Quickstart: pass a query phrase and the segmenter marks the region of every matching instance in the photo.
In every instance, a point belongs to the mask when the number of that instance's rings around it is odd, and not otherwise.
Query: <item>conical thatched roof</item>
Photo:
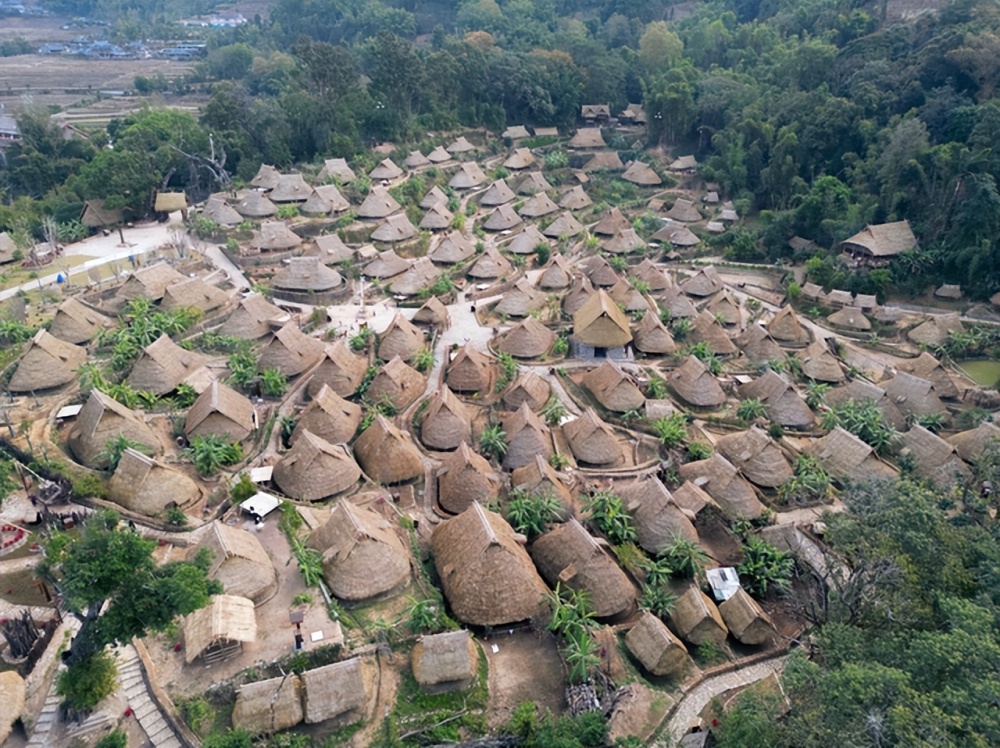
[[[68,434],[67,445],[73,455],[81,464],[94,469],[104,468],[109,463],[105,454],[107,443],[120,434],[131,442],[142,444],[150,453],[159,453],[162,448],[158,439],[140,416],[97,389],[93,389]]]
[[[596,255],[584,263],[584,271],[588,278],[595,286],[608,288],[611,287],[621,278],[604,257]]]
[[[154,301],[160,300],[163,296],[167,287],[175,283],[183,281],[186,277],[164,262],[160,262],[155,264],[135,271],[128,278],[117,290],[115,296],[119,299],[130,300],[141,297]]]
[[[527,317],[506,332],[502,334],[496,345],[499,350],[517,358],[526,359],[537,358],[549,352],[556,339],[555,333],[533,317]]]
[[[921,415],[935,413],[947,416],[948,410],[939,398],[931,381],[898,370],[896,374],[892,379],[882,383],[888,397],[893,402],[903,415],[911,418]]]
[[[233,226],[237,225],[243,221],[243,217],[221,197],[217,196],[210,196],[202,211],[202,216],[221,226]]]
[[[577,462],[582,466],[592,466],[611,467],[619,465],[623,459],[622,447],[613,429],[598,417],[592,408],[587,407],[581,416],[571,420],[562,425],[562,432]]]
[[[703,509],[708,506],[717,507],[715,501],[703,490],[690,481],[685,481],[682,485],[673,491],[673,501],[691,516],[695,516]]]
[[[722,289],[724,285],[713,265],[708,267],[700,268],[696,274],[682,283],[681,287],[684,293],[690,296],[701,297],[707,297],[713,295]]]
[[[518,170],[525,169],[531,166],[535,163],[535,159],[529,148],[518,148],[513,151],[503,163],[504,168],[509,169]]]
[[[475,146],[467,140],[465,136],[460,136],[445,148],[446,151],[451,154],[466,153],[476,150]]]
[[[414,169],[420,167],[427,166],[431,163],[427,157],[418,150],[410,151],[403,164],[409,169]]]
[[[287,323],[290,319],[289,314],[273,304],[260,294],[254,293],[242,299],[239,304],[219,330],[220,334],[252,340],[268,335],[275,329]]]
[[[599,366],[587,372],[582,379],[582,383],[601,404],[609,410],[622,413],[641,407],[645,401],[645,397],[632,380],[615,362],[607,359]]]
[[[256,534],[226,524],[218,520],[210,522],[204,530],[197,548],[206,548],[212,553],[211,562],[207,572],[209,577],[220,582],[226,594],[248,599],[257,606],[270,598],[277,586],[276,572],[271,560]]]
[[[640,479],[623,484],[616,484],[613,490],[622,500],[627,510],[634,520],[638,542],[642,548],[653,554],[661,553],[679,539],[698,542],[698,535],[692,523],[696,513],[688,511],[680,506],[659,479],[654,476],[646,476]]]
[[[541,233],[535,224],[529,224],[524,230],[520,232],[507,244],[506,248],[510,253],[523,255],[534,254],[538,245],[543,245],[551,248],[551,241]]]
[[[570,237],[576,236],[585,229],[573,216],[570,212],[565,211],[543,231],[543,235],[553,238],[559,238],[563,236]]]
[[[108,498],[130,511],[150,517],[160,516],[169,508],[186,506],[199,498],[200,492],[196,484],[186,474],[169,467],[134,449],[128,447],[123,454],[108,484]]]
[[[440,300],[437,296],[429,296],[422,306],[415,313],[412,321],[417,324],[425,324],[442,330],[447,329],[450,325],[450,316],[447,308]]]
[[[271,201],[276,203],[305,202],[313,192],[313,188],[305,182],[300,173],[281,175],[277,183],[268,196]]]
[[[580,128],[567,143],[567,147],[588,149],[605,148],[608,147],[603,138],[600,128],[596,127]]]
[[[372,510],[356,506],[347,499],[338,502],[327,521],[310,535],[307,545],[321,553],[324,576],[334,597],[353,602],[368,600],[399,589],[409,580],[410,556],[390,522]]]
[[[315,188],[309,197],[300,207],[300,212],[307,214],[325,215],[334,212],[341,212],[346,210],[350,207],[350,203],[340,192],[335,185],[323,185]]]
[[[25,706],[26,688],[24,680],[16,671],[10,670],[0,673],[0,743],[6,741],[12,731],[13,725],[21,716]]]
[[[661,306],[669,312],[671,319],[688,317],[691,318],[698,316],[698,310],[689,297],[685,295],[679,286],[674,286],[664,291],[660,298],[662,303]]]
[[[283,492],[296,499],[307,501],[318,501],[344,492],[353,487],[361,477],[360,469],[344,445],[334,445],[304,429],[298,435],[292,447],[274,467],[273,479]]]
[[[261,164],[258,171],[253,179],[251,180],[250,185],[255,188],[265,190],[270,190],[277,186],[281,178],[281,174],[274,166],[267,164]]]
[[[859,331],[867,331],[871,329],[871,322],[864,315],[859,308],[845,307],[827,316],[826,321],[836,327]]]
[[[734,595],[727,600],[719,604],[718,608],[724,622],[732,635],[743,644],[752,645],[758,645],[766,642],[776,635],[773,623],[757,602],[744,590],[744,589],[739,588]]]
[[[244,195],[235,206],[235,210],[242,216],[246,218],[259,219],[274,216],[277,212],[276,206],[268,199],[264,193],[255,190],[251,190]]]
[[[540,409],[548,400],[551,394],[551,387],[547,380],[529,370],[519,374],[517,379],[503,395],[502,400],[505,407],[514,410],[519,409],[523,403],[527,403],[530,409],[535,410]]]
[[[287,377],[297,376],[312,367],[320,361],[325,350],[322,342],[303,333],[293,322],[289,322],[277,331],[259,358],[258,365],[261,370],[276,369]]]
[[[537,279],[538,287],[543,290],[560,290],[569,287],[573,278],[573,268],[561,253],[555,252]]]
[[[452,157],[443,146],[438,146],[427,155],[428,160],[434,163],[438,163],[438,164],[446,162],[452,159]]]
[[[929,381],[933,384],[935,392],[939,398],[959,398],[959,392],[947,371],[937,359],[927,351],[923,351],[916,359],[903,360],[897,364],[897,369]]]
[[[877,458],[872,448],[856,436],[838,426],[823,437],[811,441],[803,451],[817,460],[825,471],[832,477],[839,480],[865,481],[877,478],[894,477],[895,473],[890,467]]]
[[[678,598],[670,614],[671,621],[679,637],[697,646],[710,641],[719,647],[724,644],[728,631],[715,603],[696,586],[692,586]]]
[[[670,385],[682,399],[693,406],[703,408],[711,408],[721,406],[725,401],[726,397],[718,381],[698,358],[694,356],[688,356],[684,363],[673,371],[667,378]]]
[[[581,210],[592,205],[593,202],[584,189],[582,185],[576,185],[562,194],[558,202],[560,208],[571,210]]]
[[[464,162],[450,180],[448,186],[454,189],[466,190],[481,186],[487,182],[488,178],[476,162]]]
[[[647,671],[656,676],[679,676],[687,669],[690,660],[685,645],[672,634],[665,624],[651,612],[644,611],[636,623],[625,636],[625,645]]]
[[[625,171],[621,176],[621,179],[642,186],[654,186],[662,184],[662,180],[656,172],[650,165],[640,161],[634,161],[629,163]]]
[[[232,442],[241,441],[246,438],[255,427],[253,406],[249,399],[214,379],[211,384],[201,393],[189,409],[185,420],[184,431],[189,440],[198,436],[216,436],[223,437]]]
[[[336,718],[343,723],[354,723],[364,718],[365,707],[373,697],[368,691],[378,682],[378,675],[372,671],[377,667],[359,656],[303,672],[302,680],[305,693],[304,702],[304,715],[306,724],[320,723]]]
[[[559,207],[543,192],[538,192],[526,201],[518,212],[520,216],[527,218],[537,218],[558,211]]]
[[[945,490],[958,483],[964,484],[971,476],[969,469],[961,459],[953,445],[919,424],[914,424],[908,431],[900,435],[896,448],[900,457],[908,456],[912,459],[914,473],[919,477],[931,481],[940,489]]]
[[[853,400],[859,402],[869,401],[875,404],[892,427],[898,430],[904,430],[907,425],[905,416],[900,412],[895,403],[891,400],[883,389],[863,379],[858,378],[829,391],[825,398],[825,404],[834,408]]]
[[[631,228],[631,224],[618,207],[612,207],[606,211],[598,222],[592,229],[593,234],[606,236],[613,236],[626,229]]]
[[[33,337],[27,349],[20,359],[16,369],[8,384],[8,389],[12,392],[29,392],[46,390],[61,386],[74,380],[77,369],[88,360],[88,355],[85,348],[69,343],[54,336],[44,329],[40,329]]]
[[[632,269],[631,277],[640,280],[648,285],[650,292],[656,294],[664,291],[670,288],[674,285],[668,274],[649,258],[645,258],[639,265]]]
[[[521,539],[500,516],[483,508],[477,501],[461,514],[437,525],[432,534],[432,551],[445,594],[455,618],[471,625],[494,626],[532,619],[539,614],[547,589],[521,544]]]
[[[319,261],[325,265],[331,265],[343,263],[353,259],[354,253],[343,241],[336,233],[322,235],[315,237],[315,242]]]
[[[486,393],[491,389],[495,376],[493,359],[467,342],[456,354],[446,368],[446,380],[448,387],[457,392],[470,393]]]
[[[723,288],[709,303],[705,308],[715,317],[721,320],[722,323],[730,326],[738,325],[742,322],[741,305],[739,300],[735,298],[728,288]]]
[[[418,206],[424,209],[428,209],[439,203],[447,204],[449,199],[447,194],[435,183],[428,191],[420,202]]]
[[[349,397],[355,393],[363,378],[367,367],[365,360],[351,352],[343,339],[339,339],[332,344],[325,346],[321,362],[310,379],[307,390],[310,397],[316,397],[323,386],[327,385],[340,397]]]
[[[526,465],[533,460],[536,455],[540,455],[547,459],[552,455],[552,442],[550,430],[540,418],[529,407],[525,401],[516,412],[506,415],[503,419],[504,430],[507,435],[508,449],[503,461],[504,468],[510,470]]]
[[[949,333],[965,331],[958,312],[940,315],[934,315],[907,333],[907,337],[913,342],[935,348],[944,345],[949,339]]]
[[[352,182],[356,177],[354,172],[343,158],[334,158],[330,159],[325,159],[323,167],[317,177],[320,182],[334,177],[343,183]]]
[[[472,410],[453,394],[446,384],[431,395],[428,405],[422,413],[420,423],[420,440],[427,448],[442,451],[456,450],[460,444],[472,441],[471,425],[473,414]]]
[[[331,444],[341,444],[349,442],[353,437],[361,420],[362,412],[358,404],[343,399],[328,384],[323,384],[299,417],[291,438],[292,445],[307,431]]]
[[[424,348],[424,337],[423,332],[404,316],[397,312],[387,328],[379,334],[378,357],[384,360],[389,360],[395,357],[409,359],[415,355]]]
[[[439,230],[448,228],[452,223],[454,216],[447,208],[444,203],[437,203],[429,208],[419,223],[419,228],[430,230]]]
[[[815,417],[805,401],[791,384],[780,374],[768,369],[764,374],[748,383],[738,386],[737,393],[741,400],[757,397],[767,409],[768,418],[788,428],[807,428],[814,423]]]
[[[550,495],[558,500],[562,506],[558,513],[560,520],[564,520],[573,515],[573,500],[572,495],[566,483],[548,461],[540,455],[536,455],[534,459],[527,464],[512,471],[511,476],[511,484],[513,488],[518,489],[534,496],[541,496]]]
[[[530,172],[518,183],[517,190],[517,194],[528,195],[532,195],[541,192],[547,191],[553,189],[541,172]]]
[[[719,505],[728,517],[739,519],[754,519],[760,516],[764,508],[750,484],[740,476],[737,468],[720,454],[716,453],[707,459],[683,464],[679,470],[681,478],[690,481],[707,492]]]
[[[372,380],[367,391],[368,398],[373,402],[377,402],[382,399],[388,400],[399,410],[403,410],[418,399],[426,389],[426,380],[424,376],[408,365],[397,355],[384,365]]]
[[[624,254],[645,248],[646,244],[634,229],[630,227],[621,230],[609,239],[603,242],[603,247],[606,251],[618,254]]]
[[[651,306],[646,297],[635,288],[629,280],[622,278],[607,292],[610,298],[622,309],[626,312],[645,312],[650,311]]]
[[[510,276],[513,272],[513,265],[491,244],[483,252],[468,270],[467,275],[471,278],[479,280],[489,280]]]
[[[373,241],[393,243],[410,239],[418,233],[417,228],[413,226],[405,212],[387,217],[373,232],[369,237]]]
[[[461,630],[422,636],[414,646],[411,655],[411,667],[414,678],[421,687],[438,692],[466,689],[477,675],[479,660],[479,649],[468,631]]]
[[[603,348],[615,348],[623,346],[630,342],[632,337],[628,319],[618,306],[602,289],[598,289],[573,315],[573,334],[576,339],[587,345]]]
[[[492,183],[480,199],[480,206],[496,206],[511,202],[515,199],[515,195],[504,179],[498,179]]]
[[[703,219],[693,201],[683,198],[677,198],[673,206],[664,214],[670,219],[687,223],[697,222]]]
[[[403,170],[389,158],[384,159],[369,172],[369,176],[375,180],[393,180],[403,175]]]
[[[380,279],[391,278],[399,275],[407,270],[410,266],[409,261],[398,256],[394,250],[390,249],[379,253],[376,258],[364,266],[362,273],[368,277]]]
[[[754,427],[746,431],[729,433],[719,438],[716,443],[716,449],[736,467],[753,483],[764,488],[777,488],[793,477],[793,472],[781,451],[770,437],[760,428]]]
[[[127,379],[128,384],[137,390],[152,392],[158,395],[163,395],[172,391],[193,373],[206,364],[208,359],[201,354],[183,349],[164,334],[158,339],[143,349],[143,353],[135,362]]]
[[[837,358],[822,341],[816,340],[808,346],[797,357],[801,363],[802,371],[805,376],[814,380],[833,383],[838,383],[844,380],[844,374]]]
[[[509,203],[499,206],[486,220],[483,224],[483,228],[490,231],[506,231],[512,229],[522,223],[522,219]]]
[[[983,421],[975,429],[963,431],[948,437],[948,441],[962,458],[968,462],[973,463],[979,459],[989,444],[995,440],[1000,446],[1000,427],[988,421]]]
[[[767,323],[766,328],[771,337],[780,342],[796,345],[804,345],[809,342],[810,336],[807,330],[800,324],[794,311],[790,305],[786,305]]]
[[[598,541],[585,530],[575,518],[570,518],[567,522],[559,524],[536,539],[532,546],[531,555],[543,578],[553,587],[560,583],[574,590],[586,593],[596,617],[605,618],[617,616],[630,612],[635,604],[635,588],[625,574]]]
[[[475,254],[475,248],[472,242],[460,231],[454,230],[445,235],[437,237],[433,240],[431,248],[427,254],[433,262],[444,264],[455,264],[467,260]]]
[[[421,477],[424,473],[422,459],[409,434],[402,431],[379,414],[367,429],[360,435],[355,443],[354,450],[358,460],[367,475],[376,482],[389,485],[400,483]]]
[[[595,292],[594,286],[586,275],[576,276],[572,281],[572,284],[568,292],[563,296],[562,303],[563,311],[567,314],[572,315],[579,311]]]
[[[473,501],[489,503],[496,499],[499,491],[499,480],[487,460],[475,452],[463,441],[454,452],[446,457],[437,472],[438,490],[438,503],[446,511],[455,515],[467,510]]]
[[[286,290],[303,293],[312,292],[327,292],[339,287],[343,284],[343,279],[338,272],[322,264],[318,257],[291,257],[278,271],[272,278],[271,283],[272,287],[279,290]]]
[[[188,309],[196,309],[203,313],[208,313],[216,310],[226,305],[230,299],[230,294],[222,289],[207,283],[200,278],[192,278],[171,285],[166,288],[160,307],[165,310]]]
[[[602,151],[594,154],[583,167],[583,172],[600,171],[604,170],[613,171],[622,171],[625,167],[616,151]]]
[[[207,605],[184,617],[181,621],[185,647],[185,660],[188,665],[214,645],[224,642],[255,642],[257,635],[257,629],[253,602],[245,598],[231,595],[215,595]]]
[[[656,314],[645,314],[633,330],[633,345],[637,350],[650,355],[668,355],[676,352],[677,346],[672,336]]]
[[[499,314],[505,314],[511,317],[526,317],[533,311],[543,306],[546,302],[546,296],[534,288],[527,279],[522,277],[514,285],[511,289],[506,292],[501,300],[493,310]]]
[[[49,326],[49,333],[60,340],[73,344],[80,344],[88,342],[95,337],[100,330],[113,325],[113,320],[106,315],[91,308],[83,303],[76,297],[69,297],[58,308]]]
[[[251,246],[257,249],[271,251],[295,247],[301,244],[302,239],[281,220],[262,223],[259,233],[256,230],[250,242]]]
[[[295,726],[303,720],[302,691],[301,677],[293,673],[287,675],[244,684],[238,689],[232,715],[232,722],[235,729],[244,730],[251,734],[272,734]]]
[[[781,359],[785,356],[780,346],[773,339],[761,325],[755,323],[750,325],[734,339],[737,346],[748,361],[752,364]]]
[[[737,354],[737,349],[726,331],[711,312],[704,310],[695,318],[687,337],[695,343],[705,343],[713,354],[721,356],[727,356]]]
[[[364,219],[379,219],[384,218],[400,210],[401,206],[384,187],[373,187],[357,210],[357,217]]]

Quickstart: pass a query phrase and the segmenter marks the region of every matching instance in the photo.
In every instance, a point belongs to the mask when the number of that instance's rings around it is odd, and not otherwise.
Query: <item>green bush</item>
[[[72,664],[58,675],[56,691],[70,708],[81,711],[92,709],[117,688],[117,667],[113,657],[107,651],[101,650]]]

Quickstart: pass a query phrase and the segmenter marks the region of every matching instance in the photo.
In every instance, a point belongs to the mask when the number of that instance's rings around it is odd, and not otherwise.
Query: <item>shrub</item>
[[[515,530],[531,539],[543,533],[552,522],[557,521],[562,508],[560,503],[552,494],[531,494],[514,488],[510,495],[506,506],[505,517]]]
[[[652,423],[652,427],[662,445],[668,447],[674,447],[679,445],[687,438],[686,425],[686,419],[684,415],[680,413],[674,413],[669,416],[660,418],[656,420]]]
[[[710,458],[713,452],[711,446],[703,442],[691,442],[688,446],[688,454],[693,461],[704,460]]]
[[[770,589],[785,591],[790,590],[794,563],[791,556],[756,536],[751,536],[743,547],[744,560],[737,566],[741,581],[752,594],[763,595]]]
[[[590,521],[615,545],[635,541],[636,535],[632,519],[626,510],[622,499],[608,491],[597,491],[584,502],[584,510],[588,513]]]
[[[83,711],[93,708],[117,688],[117,667],[113,658],[106,650],[101,650],[74,663],[59,674],[56,690],[58,695],[64,697],[66,704],[73,709]]]

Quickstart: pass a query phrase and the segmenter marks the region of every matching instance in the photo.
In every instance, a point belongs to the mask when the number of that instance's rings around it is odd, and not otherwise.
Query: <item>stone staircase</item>
[[[130,644],[118,650],[120,691],[126,699],[135,717],[153,745],[159,748],[183,748],[181,743],[168,723],[163,716],[158,706],[149,695],[143,675],[139,658],[133,646]]]

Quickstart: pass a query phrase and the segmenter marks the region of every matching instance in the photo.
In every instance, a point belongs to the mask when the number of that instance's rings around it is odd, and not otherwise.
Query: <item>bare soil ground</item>
[[[512,635],[505,632],[493,634],[489,640],[483,642],[483,648],[489,660],[489,678],[490,706],[488,720],[492,728],[508,720],[516,706],[526,701],[535,703],[542,710],[548,709],[560,713],[565,707],[565,694],[566,682],[562,663],[553,637],[545,633],[540,639],[537,633],[525,631],[515,631]],[[494,652],[492,646],[497,645],[498,651]]]

